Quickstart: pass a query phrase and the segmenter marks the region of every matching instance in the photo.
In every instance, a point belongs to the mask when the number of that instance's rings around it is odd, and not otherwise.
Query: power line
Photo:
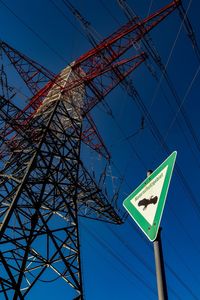
[[[195,300],[199,300],[198,299],[194,293],[193,292],[191,288],[182,280],[180,276],[178,276],[178,275],[170,265],[165,261],[166,267],[169,271],[177,280],[187,291]],[[152,246],[151,248],[150,243],[146,242],[146,243],[151,250],[152,252]]]
[[[184,109],[180,104],[181,101],[168,75],[166,70],[173,52],[177,41],[184,23],[187,15],[187,13],[191,5],[192,1],[190,1],[189,5],[188,3],[187,11],[184,11],[185,14],[183,18],[178,32],[169,54],[167,62],[165,66],[164,66],[158,53],[148,33],[148,39],[145,37],[143,37],[142,41],[144,44],[145,49],[151,57],[159,67],[162,73],[160,80],[158,80],[158,78],[155,72],[150,67],[147,62],[145,63],[148,69],[149,70],[156,81],[158,81],[158,85],[155,93],[151,102],[150,108],[150,110],[156,98],[158,91],[161,86],[161,82],[163,77],[165,78],[170,89],[179,107],[184,118],[186,124],[196,145],[200,152],[200,142],[190,121],[185,110]],[[128,5],[126,1],[122,0],[122,1],[118,0],[118,3],[120,3],[120,5],[126,12],[127,17],[130,19],[130,18],[135,19],[133,18],[137,15],[136,14]],[[181,130],[181,131],[185,139],[188,144],[188,140],[184,131],[185,130]],[[192,153],[197,160],[196,156],[190,146],[189,149],[191,149]],[[181,124],[179,123],[179,127],[182,128]],[[171,102],[167,101],[168,105]],[[151,8],[152,3],[151,1],[150,6]],[[166,95],[165,98],[166,100]]]
[[[107,230],[109,230],[118,240],[119,241],[123,244],[123,246],[129,250],[129,252],[131,252],[137,259],[137,260],[141,262],[150,273],[154,275],[154,269],[150,266],[147,263],[142,255],[136,252],[134,248],[129,244],[131,243],[128,243],[116,232],[110,227],[106,226]]]
[[[120,264],[136,277],[137,280],[142,282],[148,289],[152,289],[150,290],[155,293],[151,286],[147,285],[145,280],[144,282],[143,277],[141,281],[141,274],[137,272],[136,274],[133,269],[131,269],[129,265],[125,262],[124,255],[122,260],[121,256],[116,253],[118,252],[112,250],[112,249],[104,239],[90,230],[85,224],[82,224],[82,225],[86,231],[88,233],[105,249],[118,261],[118,264],[120,261]],[[193,292],[188,286],[166,262],[167,269],[169,270],[169,271],[177,280],[187,291],[194,299],[197,299],[195,294]],[[181,299],[174,289],[170,287],[169,286],[169,290],[177,297],[175,298]],[[149,243],[147,243],[148,247],[152,250]],[[122,244],[126,244],[127,243],[123,241]],[[151,267],[149,268],[148,266],[148,269],[152,271]],[[141,261],[143,261],[143,259],[138,259]],[[113,233],[116,237],[117,235]],[[121,236],[120,239],[121,240],[122,240]],[[132,247],[131,250],[129,249],[131,251],[132,251]],[[130,245],[127,246],[130,247]],[[135,250],[134,253],[135,255]],[[145,265],[146,267],[146,262]]]
[[[146,106],[142,100],[140,96],[132,85],[130,85],[130,81],[127,83],[125,80],[123,83],[125,89],[129,95],[137,105],[141,112],[145,117],[149,124],[151,132],[157,142],[158,142],[168,155],[172,152],[171,151],[165,141],[161,133],[156,124],[152,118]],[[183,187],[190,197],[192,201],[193,206],[196,208],[195,211],[196,213],[197,211],[200,216],[200,206],[198,203],[194,194],[182,172],[178,164],[177,163],[175,169],[181,181]]]
[[[148,116],[148,120],[151,126],[150,127],[151,131],[153,135],[157,141],[165,150],[169,155],[170,151],[163,138],[160,132],[155,124],[152,119],[139,95],[135,89],[132,85],[130,86],[130,82],[124,81],[122,84],[124,85],[126,90],[129,91],[129,87],[130,88],[130,92],[128,92],[130,96],[136,101],[139,107],[146,116]],[[199,206],[192,191],[185,178],[180,168],[178,167],[176,167],[178,173],[182,183],[183,183],[184,188],[190,196],[192,198],[194,206],[198,207]],[[174,44],[171,50],[171,56],[175,46],[179,33],[178,34]],[[111,117],[112,117],[112,113],[111,109],[109,109]],[[130,94],[131,91],[131,96]]]
[[[193,292],[191,288],[190,289],[188,285],[186,285],[186,284],[177,274],[167,262],[166,265],[169,270],[177,280],[187,291],[192,297],[193,299],[198,300],[200,299],[193,293]]]
[[[124,131],[122,127],[112,112],[112,110],[110,106],[107,102],[108,101],[104,100],[104,104],[106,104],[106,106],[109,110],[109,112],[108,113],[115,123],[118,128],[122,134],[124,138],[124,139],[129,145],[132,151],[137,158],[143,167],[145,171],[146,169],[147,171],[147,167],[140,155],[136,150],[132,143],[131,143],[129,139],[127,139],[127,136]]]
[[[109,8],[105,3],[103,0],[98,0],[99,2],[102,6],[112,18],[116,23],[116,24],[121,25],[119,21],[112,12]]]
[[[108,230],[112,232],[112,233],[129,251],[130,252],[144,265],[149,272],[155,276],[155,272],[153,268],[147,264],[147,263],[141,255],[136,252],[134,248],[129,244],[131,243],[127,243],[124,238],[123,238],[112,229],[111,228],[111,227],[106,226]],[[171,286],[169,286],[169,290],[177,297],[180,299],[176,292],[175,291]]]
[[[166,65],[163,64],[161,58],[156,49],[149,34],[145,36],[141,39],[142,45],[143,45],[145,50],[152,59],[157,65],[162,73],[162,75],[165,79],[170,90],[177,104],[180,108],[181,113],[184,119],[186,125],[193,139],[196,146],[200,153],[200,142],[190,121],[184,108],[180,106],[181,100],[174,86],[172,81],[169,76],[166,69],[169,62],[169,58],[171,58],[174,49],[178,38],[185,21],[187,16],[187,13],[191,5],[192,1],[193,0],[190,0],[190,1],[184,15],[177,35],[174,43],[171,49],[169,57],[167,62]],[[120,0],[118,1],[125,12],[129,20],[134,18],[136,17],[136,13],[130,8],[125,0]],[[138,30],[141,30],[140,26]],[[152,99],[152,103],[151,106],[153,104],[153,100]],[[153,99],[155,100],[155,96]]]
[[[187,136],[184,129],[182,122],[177,118],[180,110],[178,107],[176,111],[174,111],[174,110],[171,103],[165,93],[162,87],[162,86],[160,87],[162,95],[166,101],[168,105],[171,110],[171,112],[175,115],[171,123],[168,127],[167,134],[165,134],[164,139],[166,142],[167,137],[169,134],[170,129],[172,128],[175,122],[176,122],[178,127],[180,130],[180,132],[183,136],[188,146],[189,151],[191,151],[191,153],[196,161],[197,164],[200,169],[200,164],[199,159],[191,146],[191,142]],[[157,156],[156,152],[155,154],[155,158]],[[155,78],[157,82],[159,80]]]
[[[52,4],[60,13],[71,26],[85,38],[83,39],[86,39],[85,35],[81,32],[77,26],[73,23],[63,11],[55,2],[56,1],[50,0],[48,1],[52,3]]]
[[[185,283],[184,285],[181,283],[183,282],[181,278],[179,277],[175,271],[171,272],[172,268],[169,268],[168,268],[169,264],[166,264],[167,268],[171,274],[172,273],[175,277],[176,276],[177,281],[182,285],[185,287]],[[184,228],[184,231],[188,236],[191,242],[194,244],[194,242],[191,238],[189,234],[187,232],[187,228],[185,228],[185,224],[183,224],[180,220],[180,226],[183,231]],[[140,236],[151,251],[153,252],[153,250],[151,246],[151,242],[150,244],[149,241],[147,241],[146,237],[142,234]],[[184,263],[183,262],[183,260],[178,254],[177,257],[183,264],[190,272],[192,275],[192,270]],[[128,219],[127,220],[128,222],[132,227],[135,231],[135,227],[133,226],[133,222]],[[175,215],[174,210],[171,209],[171,212],[174,213],[176,219],[179,221],[178,217]],[[177,253],[176,248],[173,246],[174,251]],[[186,285],[188,290],[190,290],[190,288]],[[173,290],[172,288],[173,292],[177,293]],[[170,241],[171,245],[173,244]],[[169,243],[169,238],[168,241]]]
[[[140,282],[142,283],[145,288],[155,295],[156,295],[156,293],[155,289],[153,289],[151,285],[148,284],[148,280],[147,283],[144,279],[143,275],[141,274],[137,271],[137,272],[132,268],[131,268],[129,264],[126,263],[124,259],[122,259],[120,255],[115,251],[101,238],[99,238],[99,236],[93,232],[84,224],[82,224],[82,225],[86,231],[88,233],[96,240],[97,240],[99,244],[111,254],[118,262],[119,263]]]
[[[183,183],[185,183],[185,178],[184,178],[182,173],[180,169],[178,172],[180,177],[181,177]],[[160,140],[161,135],[160,135],[158,130],[156,130],[156,134],[153,136],[157,137],[158,135],[158,139],[160,143]],[[191,194],[191,192],[190,187],[187,185],[183,185],[187,187],[187,191],[188,189],[190,194],[192,196],[195,196]],[[165,148],[165,151],[166,149],[168,153],[169,151],[167,146],[167,149],[165,143],[162,143]],[[134,96],[138,95],[137,94],[135,90],[134,93],[135,91],[135,95]],[[172,47],[171,54],[172,54],[173,49]],[[155,128],[157,127],[154,127],[154,131],[155,133]],[[163,139],[163,138],[161,139],[162,141]],[[195,200],[197,199],[192,199]],[[195,203],[196,205],[196,200]],[[175,44],[174,45],[175,47]]]
[[[178,9],[180,16],[184,23],[184,25],[187,35],[189,38],[192,44],[192,46],[195,52],[197,58],[200,63],[200,49],[198,44],[196,38],[195,34],[190,21],[188,17],[188,11],[185,11],[184,6],[183,8],[182,2],[178,8]]]
[[[0,1],[0,2],[8,9],[10,13],[16,17],[20,23],[21,23],[30,31],[50,50],[58,57],[63,61],[67,62],[67,60],[58,52],[45,41],[39,34],[20,17],[6,4],[1,0]]]
[[[153,0],[150,1],[152,2],[150,2],[147,14],[147,17],[150,13],[153,5]]]
[[[89,241],[85,239],[86,241],[90,246],[91,247],[96,251],[94,252],[99,252],[99,256],[100,254],[106,262],[110,265],[108,266],[111,266],[125,278],[133,285],[133,284],[135,285],[136,284],[135,280],[131,279],[133,278],[126,273],[128,272],[123,272],[123,269],[118,267],[118,263],[118,261],[116,261],[117,263],[113,263],[110,259],[108,259],[106,255],[102,255],[105,253],[101,251],[100,252],[99,248],[94,246],[94,243],[90,242]],[[98,245],[102,246],[103,249],[105,249],[104,245],[99,243],[96,239]],[[148,293],[148,300],[150,296]],[[108,252],[111,256],[112,256],[112,254]],[[154,299],[153,297],[152,299]]]
[[[199,284],[198,285],[200,284],[200,280],[197,277],[193,272],[193,271],[190,266],[189,267],[185,260],[180,251],[178,251],[176,247],[173,244],[170,239],[167,239],[167,243],[171,246],[169,247],[172,248],[175,253],[177,257],[182,263],[188,271],[192,276],[194,281],[195,281]]]
[[[183,98],[181,103],[179,104],[179,108],[178,108],[176,113],[170,124],[170,127],[169,125],[168,130],[165,136],[165,140],[166,140],[168,135],[169,135],[169,133],[175,122],[181,110],[181,109],[189,94],[195,81],[196,80],[198,75],[199,75],[200,69],[200,63],[190,83],[189,84],[189,85]]]

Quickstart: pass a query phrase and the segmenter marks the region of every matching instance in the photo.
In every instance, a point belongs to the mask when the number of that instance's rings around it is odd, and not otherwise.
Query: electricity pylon
[[[0,266],[1,270],[0,279],[0,293],[6,299],[24,299],[46,270],[51,270],[55,272],[76,290],[78,295],[77,299],[83,299],[83,293],[80,258],[79,223],[79,217],[85,217],[120,224],[122,220],[104,192],[103,188],[99,186],[82,161],[80,155],[82,141],[109,160],[109,154],[103,142],[89,113],[92,108],[96,105],[146,59],[145,53],[125,57],[127,52],[135,51],[133,46],[147,33],[179,6],[179,0],[172,3],[145,19],[137,23],[130,21],[124,26],[66,67],[56,75],[2,41],[1,47],[32,93],[33,97],[25,108],[19,109],[6,94],[0,96],[0,121],[3,125],[0,135],[3,139],[3,144],[0,150],[0,154],[2,158],[0,176]],[[88,124],[83,132],[83,122],[86,118]]]

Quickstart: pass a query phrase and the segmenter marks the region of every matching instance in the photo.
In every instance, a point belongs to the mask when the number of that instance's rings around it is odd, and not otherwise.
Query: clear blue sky
[[[183,300],[200,299],[200,241],[199,237],[200,219],[199,179],[200,157],[199,152],[170,91],[164,79],[158,84],[152,77],[144,64],[130,76],[134,84],[171,151],[178,150],[177,163],[186,181],[182,183],[178,174],[174,172],[162,220],[162,235],[169,299],[179,299]],[[157,299],[155,271],[152,245],[129,216],[123,225],[111,225],[95,221],[81,220],[81,252],[85,300],[98,300],[107,299],[124,300],[135,299],[140,300]],[[91,48],[79,24],[63,4],[61,0],[55,2],[50,0],[24,1],[0,0],[0,17],[1,21],[0,38],[56,73]],[[94,109],[93,116],[100,132],[111,154],[116,167],[112,166],[113,182],[108,177],[109,189],[114,188],[119,184],[119,179],[123,174],[124,178],[120,191],[119,206],[122,210],[122,201],[145,179],[147,168],[155,169],[167,156],[160,143],[156,142],[150,130],[150,125],[146,119],[144,129],[140,130],[142,115],[133,100],[119,87],[107,97],[106,101],[112,109],[114,118],[110,117],[102,104]],[[195,137],[200,140],[199,123],[199,110],[200,78],[198,72],[199,63],[176,11],[152,31],[151,36],[164,64],[167,64],[168,73],[190,121],[195,131]],[[127,21],[116,0],[86,0],[82,1],[74,0],[73,3],[92,24],[103,39]],[[74,293],[62,279],[54,280],[57,274],[47,274],[47,278],[41,278],[52,283],[38,282],[26,299],[50,300],[59,299],[71,300]],[[155,1],[145,0],[127,0],[130,5],[142,18],[170,2],[166,0]],[[188,15],[199,43],[200,41],[199,11],[200,5],[198,0],[188,1],[182,1],[186,10],[189,5]],[[101,167],[105,164],[99,157],[89,158],[83,156],[91,170]],[[22,82],[10,74],[10,79],[25,93],[22,87]],[[187,184],[195,197],[188,193]],[[157,71],[159,79],[161,76],[156,66],[152,65]],[[125,139],[136,132],[133,137]]]

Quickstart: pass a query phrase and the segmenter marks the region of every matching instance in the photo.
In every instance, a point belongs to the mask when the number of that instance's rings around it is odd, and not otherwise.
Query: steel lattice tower
[[[0,154],[4,162],[0,172],[0,242],[1,246],[0,257],[0,293],[6,299],[24,299],[32,287],[47,269],[53,270],[77,291],[78,295],[77,299],[83,299],[83,294],[80,259],[79,226],[79,217],[83,216],[114,223],[121,224],[121,219],[116,209],[112,207],[103,190],[98,185],[80,158],[81,142],[85,143],[105,157],[109,155],[89,113],[92,108],[97,104],[114,88],[146,59],[145,53],[128,57],[124,57],[128,50],[134,50],[133,45],[174,10],[179,5],[180,1],[173,1],[169,5],[138,23],[134,20],[129,22],[94,48],[66,67],[56,76],[43,67],[2,41],[0,46],[34,95],[27,106],[22,110],[13,104],[8,95],[2,94],[0,98],[0,120],[2,127],[0,134],[2,141]],[[83,122],[86,118],[88,123],[87,130],[83,132]]]

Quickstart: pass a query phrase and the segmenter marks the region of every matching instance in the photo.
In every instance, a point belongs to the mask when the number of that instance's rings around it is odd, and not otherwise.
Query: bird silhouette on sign
[[[144,206],[143,209],[144,210],[146,209],[148,205],[153,204],[155,205],[157,203],[158,199],[158,197],[156,196],[151,196],[150,199],[145,198],[143,199],[138,202],[138,206]]]

